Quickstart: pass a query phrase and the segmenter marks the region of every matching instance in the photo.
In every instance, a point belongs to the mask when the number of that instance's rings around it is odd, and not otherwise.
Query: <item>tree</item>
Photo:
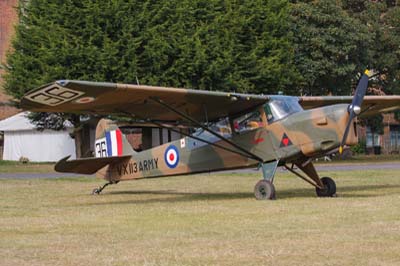
[[[19,100],[28,90],[58,79],[70,79],[130,83],[141,83],[151,85],[160,85],[210,90],[223,90],[260,93],[275,93],[279,90],[291,92],[291,86],[296,78],[296,71],[292,64],[293,52],[289,39],[288,22],[288,2],[279,0],[266,1],[258,0],[235,1],[207,0],[178,0],[164,1],[114,0],[110,1],[88,0],[79,1],[75,0],[58,1],[48,0],[21,1],[19,11],[20,19],[14,43],[14,52],[8,56],[8,72],[5,78],[5,90]],[[61,114],[57,116],[41,113],[32,115],[32,120],[40,127],[59,129],[64,119],[72,120],[78,132],[81,125],[79,116]]]
[[[32,0],[20,2],[19,13],[19,22],[16,32],[16,38],[13,44],[14,52],[8,56],[8,72],[5,76],[5,88],[8,93],[18,99],[28,90],[59,79],[76,79],[100,81],[110,81],[133,82],[136,77],[136,45],[135,38],[131,36],[134,27],[139,30],[135,23],[129,23],[126,13],[135,16],[135,9],[123,1],[65,1]],[[46,128],[61,129],[66,118],[74,124],[77,149],[77,156],[80,156],[81,123],[78,115],[52,115],[44,113],[31,114],[31,119],[41,129]]]
[[[156,4],[156,7],[146,4],[143,10],[142,20],[143,30],[141,41],[137,54],[140,67],[138,71],[141,83],[170,86],[190,87],[194,89],[251,92],[275,93],[279,90],[289,90],[296,76],[295,70],[292,64],[293,51],[289,40],[287,16],[287,2],[278,0],[265,2],[260,0],[236,2],[230,1],[182,0]]]
[[[392,0],[379,1],[363,0],[352,1],[348,0],[343,0],[344,9],[354,18],[359,20],[368,27],[368,34],[372,44],[367,47],[369,56],[368,66],[378,74],[372,81],[373,85],[388,94],[400,94],[400,88],[400,7],[398,1]]]
[[[302,78],[301,88],[303,89],[303,93],[315,95],[325,95],[330,92],[336,95],[350,94],[352,80],[360,70],[366,67],[368,60],[368,52],[367,48],[369,44],[368,29],[357,20],[349,16],[343,9],[340,1],[320,0],[322,1],[293,1],[291,8],[291,21],[295,51],[295,64]]]
[[[368,65],[377,74],[371,81],[370,86],[376,90],[373,91],[379,91],[385,94],[400,94],[400,88],[400,5],[393,0],[380,1],[360,0],[355,1],[351,0],[343,0],[343,6],[353,18],[360,20],[363,24],[367,25],[371,44],[367,47],[369,56]],[[370,127],[372,135],[377,134],[383,134],[383,118],[381,114],[373,117],[367,118],[361,120],[362,124]],[[395,112],[395,118],[399,120],[399,112]]]

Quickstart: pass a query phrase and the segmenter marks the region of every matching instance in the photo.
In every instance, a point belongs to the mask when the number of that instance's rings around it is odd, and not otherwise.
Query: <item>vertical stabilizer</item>
[[[96,129],[95,153],[95,157],[110,157],[131,155],[135,153],[135,152],[118,126],[111,120],[105,119],[101,119],[98,123]]]

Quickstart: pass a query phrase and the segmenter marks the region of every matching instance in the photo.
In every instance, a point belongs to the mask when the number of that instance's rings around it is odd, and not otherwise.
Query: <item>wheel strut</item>
[[[336,197],[336,184],[332,179],[328,177],[324,177],[320,179],[312,163],[310,162],[306,162],[302,164],[300,163],[296,163],[292,164],[292,167],[288,167],[286,164],[284,165],[286,169],[302,179],[316,188],[316,192],[319,197]],[[294,165],[298,166],[308,177],[308,178],[293,169]]]
[[[294,164],[293,166],[292,164],[292,167],[288,167],[285,163],[284,167],[289,171],[305,181],[310,184],[316,188],[323,189],[323,186],[320,185],[315,182],[315,180],[311,180],[298,172],[293,169]]]
[[[259,167],[260,168],[262,169],[263,177],[263,179],[261,180],[255,185],[254,192],[256,199],[261,200],[271,200],[276,199],[275,188],[273,184],[274,177],[279,161],[271,161],[273,162],[265,163],[261,163]]]

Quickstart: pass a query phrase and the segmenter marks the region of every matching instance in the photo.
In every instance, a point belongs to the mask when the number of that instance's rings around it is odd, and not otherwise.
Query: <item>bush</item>
[[[353,154],[365,154],[366,152],[366,140],[364,139],[360,139],[357,145],[351,147],[351,152],[352,150]]]
[[[19,163],[20,162],[24,164],[27,164],[29,162],[29,158],[21,156],[19,159]]]

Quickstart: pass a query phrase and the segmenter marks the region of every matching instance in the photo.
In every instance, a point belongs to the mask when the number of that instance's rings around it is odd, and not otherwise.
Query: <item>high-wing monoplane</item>
[[[95,189],[94,193],[98,194],[108,185],[127,180],[189,174],[222,170],[260,167],[264,177],[255,185],[254,192],[257,199],[275,199],[274,177],[277,167],[282,166],[315,187],[317,195],[323,197],[330,197],[336,194],[336,183],[329,177],[320,178],[313,164],[313,159],[331,153],[343,151],[343,147],[356,144],[358,140],[355,125],[355,117],[400,109],[400,96],[365,96],[369,78],[367,70],[362,76],[357,86],[354,96],[302,97],[271,95],[256,95],[149,86],[65,80],[61,80],[41,87],[27,93],[20,102],[23,109],[40,112],[62,112],[103,116],[111,115],[128,117],[132,121],[179,132],[183,137],[178,140],[138,152],[135,152],[116,123],[107,119],[101,119],[96,127],[95,157],[74,160],[62,159],[55,166],[56,171],[86,174],[97,174],[108,181],[105,185]]]

